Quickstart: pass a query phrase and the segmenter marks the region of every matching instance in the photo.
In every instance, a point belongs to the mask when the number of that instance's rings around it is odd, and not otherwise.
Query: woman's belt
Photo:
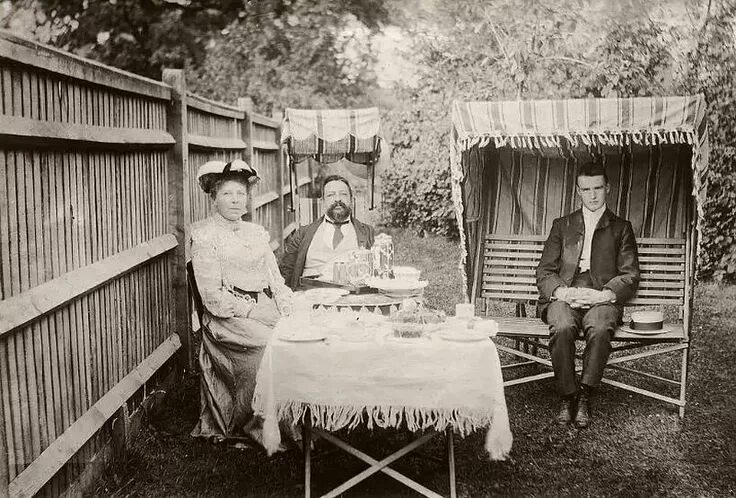
[[[258,301],[258,297],[260,293],[265,294],[270,300],[273,295],[272,291],[270,287],[263,288],[261,291],[247,291],[234,286],[230,288],[234,294],[243,297],[248,297],[256,302]]]

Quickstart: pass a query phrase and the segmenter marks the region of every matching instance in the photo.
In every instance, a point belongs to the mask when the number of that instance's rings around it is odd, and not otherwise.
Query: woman
[[[279,317],[289,313],[291,290],[285,285],[269,243],[269,235],[262,226],[240,220],[246,210],[249,185],[258,179],[256,172],[241,159],[229,163],[210,161],[199,168],[198,181],[203,191],[211,196],[215,211],[210,217],[193,225],[191,232],[191,256],[196,282],[205,308],[202,339],[199,358],[201,370],[201,410],[199,423],[192,432],[192,436],[213,437],[218,441],[231,436],[247,435],[261,442],[261,421],[253,416],[251,406],[257,370],[266,344]]]

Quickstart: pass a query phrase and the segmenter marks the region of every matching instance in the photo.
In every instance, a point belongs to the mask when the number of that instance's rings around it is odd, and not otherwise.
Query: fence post
[[[248,97],[238,98],[238,108],[242,110],[245,114],[241,129],[241,138],[246,145],[246,147],[243,153],[245,161],[252,167],[254,167],[253,144],[253,123],[252,119],[253,109],[253,101]],[[246,219],[248,221],[254,221],[253,202],[253,190],[251,187],[248,197]],[[260,170],[258,173],[263,174]]]
[[[169,231],[177,237],[178,245],[172,259],[172,266],[174,301],[174,321],[175,329],[181,340],[182,352],[179,356],[179,365],[184,369],[192,370],[192,355],[189,330],[188,295],[186,276],[186,247],[189,229],[187,222],[190,210],[189,185],[191,179],[188,172],[187,95],[185,78],[182,70],[164,69],[162,81],[172,88],[172,99],[167,110],[167,129],[177,142],[169,149],[167,164],[169,211]]]
[[[279,251],[283,251],[284,247],[284,231],[285,227],[284,216],[284,210],[285,206],[284,197],[284,183],[283,179],[284,159],[284,149],[281,143],[281,138],[282,130],[281,125],[283,116],[281,110],[274,108],[271,117],[279,122],[278,126],[275,130],[276,138],[276,145],[279,146],[278,153],[277,170],[276,179],[278,198],[277,204],[278,208],[277,215],[277,221],[279,229]]]

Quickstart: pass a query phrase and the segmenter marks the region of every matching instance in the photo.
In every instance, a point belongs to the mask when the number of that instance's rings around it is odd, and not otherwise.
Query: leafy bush
[[[451,187],[449,166],[441,162],[430,163],[423,168],[417,170],[411,162],[398,163],[383,175],[383,205],[386,224],[399,227],[414,227],[420,235],[428,232],[455,238],[459,234],[451,196]]]

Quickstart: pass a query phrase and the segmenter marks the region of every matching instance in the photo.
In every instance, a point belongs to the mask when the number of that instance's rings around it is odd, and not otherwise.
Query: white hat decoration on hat
[[[244,173],[248,182],[252,184],[259,180],[256,170],[249,165],[248,163],[241,159],[237,159],[227,162],[220,160],[212,160],[205,163],[198,168],[197,179],[203,189],[206,189],[202,182],[202,178],[206,175],[213,174],[222,174],[231,172],[236,173]]]
[[[205,163],[199,168],[197,176],[198,181],[204,175],[213,173],[218,174],[230,172],[245,172],[255,179],[257,179],[257,172],[248,163],[241,159],[236,159],[229,162],[218,160],[212,160]]]

